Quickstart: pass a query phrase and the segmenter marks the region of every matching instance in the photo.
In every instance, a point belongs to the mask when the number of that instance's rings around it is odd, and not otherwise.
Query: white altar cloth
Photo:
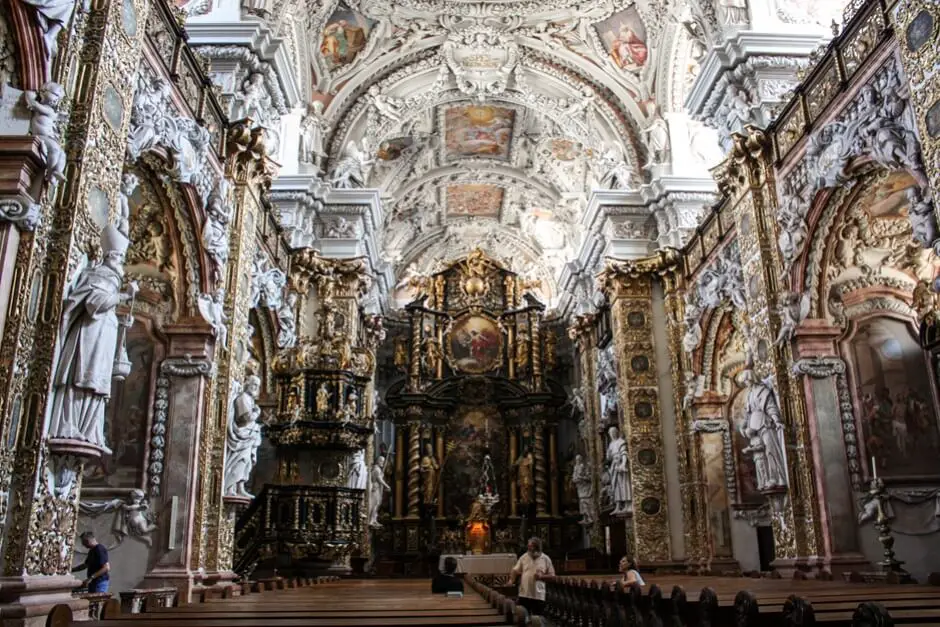
[[[457,554],[441,555],[439,562],[439,571],[444,572],[444,559],[451,556],[457,560],[457,573],[472,574],[491,574],[508,575],[518,559],[516,555],[511,553],[497,554],[473,555]]]

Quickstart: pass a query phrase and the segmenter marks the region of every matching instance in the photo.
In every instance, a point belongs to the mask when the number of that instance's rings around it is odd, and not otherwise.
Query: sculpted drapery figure
[[[352,454],[347,482],[347,487],[351,489],[358,489],[367,490],[369,479],[368,470],[365,459],[365,450],[359,449]]]
[[[133,298],[138,290],[136,282],[130,282],[127,292],[121,292],[124,275],[123,263],[129,243],[127,215],[119,215],[115,224],[106,226],[101,233],[102,260],[80,272],[65,302],[61,330],[62,343],[55,369],[52,406],[48,437],[86,441],[110,454],[104,435],[105,412],[110,396],[114,362],[118,351],[119,326],[131,327],[134,318],[127,316],[118,319],[116,308],[119,303]]]
[[[783,446],[783,431],[780,409],[773,389],[768,381],[759,381],[749,365],[740,375],[740,381],[747,391],[742,429],[750,444],[745,451],[751,454],[757,467],[758,483],[759,489],[771,489],[787,486],[787,477],[785,457]]]
[[[421,460],[420,469],[423,485],[423,501],[426,506],[437,502],[438,475],[440,470],[440,466],[434,454],[432,444],[428,443],[425,446],[425,453]]]
[[[515,465],[517,467],[519,495],[518,498],[520,504],[525,505],[531,504],[534,500],[534,462],[531,450],[526,449],[520,457],[516,460]]]
[[[628,503],[631,499],[628,469],[628,455],[626,443],[616,426],[612,426],[608,432],[610,439],[607,450],[608,471],[610,479],[610,485],[611,499],[614,504],[612,515],[628,513]]]
[[[76,4],[76,0],[21,0],[27,5],[31,6],[35,11],[36,24],[42,34],[45,51],[44,58],[44,77],[47,81],[52,79],[52,65],[58,51],[57,37],[59,33],[70,21]]]
[[[581,524],[586,525],[594,524],[595,518],[595,513],[593,498],[593,481],[588,464],[584,462],[583,458],[580,454],[575,456],[574,469],[572,475],[572,482],[576,489],[578,498],[579,511],[582,517]]]
[[[370,473],[369,480],[369,515],[368,524],[374,528],[380,528],[381,526],[378,522],[379,513],[382,503],[385,490],[391,490],[390,486],[385,482],[385,457],[379,456],[373,466]]]
[[[277,313],[279,324],[279,330],[277,342],[279,348],[289,348],[294,346],[297,342],[295,313],[297,302],[297,294],[293,292],[289,292]]]
[[[326,125],[323,115],[323,102],[315,101],[307,107],[307,113],[301,121],[301,138],[299,159],[301,163],[310,164],[317,166],[324,155],[323,142],[326,129]]]
[[[244,390],[234,398],[226,435],[226,453],[224,469],[224,494],[233,496],[252,497],[245,487],[257,459],[257,450],[261,443],[261,428],[258,421],[261,411],[256,402],[257,397],[260,392],[261,380],[257,375],[249,375],[245,383]]]

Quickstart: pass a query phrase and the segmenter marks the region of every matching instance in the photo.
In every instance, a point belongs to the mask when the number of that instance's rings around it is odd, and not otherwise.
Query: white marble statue
[[[121,292],[124,275],[123,262],[129,244],[127,216],[117,216],[116,223],[105,227],[101,234],[102,261],[80,271],[64,303],[60,336],[61,342],[54,374],[51,410],[49,421],[48,437],[86,441],[110,454],[104,435],[105,412],[110,396],[114,363],[118,350],[119,326],[131,327],[134,319],[129,316],[117,317],[116,308],[119,303],[133,299],[138,290],[137,282],[130,282],[127,292]]]
[[[58,36],[60,31],[69,24],[76,4],[76,0],[22,0],[23,3],[33,8],[35,12],[35,22],[42,34],[45,51],[43,56],[44,66],[44,76],[46,80],[52,79],[52,66],[58,51]]]
[[[207,216],[203,229],[203,243],[208,254],[215,264],[213,271],[214,278],[216,282],[220,281],[229,256],[229,225],[232,215],[232,209],[226,201],[227,181],[222,178],[207,198],[206,211]]]
[[[290,291],[277,312],[279,327],[277,342],[279,348],[290,348],[294,346],[297,340],[296,329],[296,314],[297,294]]]
[[[571,418],[577,419],[584,415],[585,411],[585,405],[583,392],[581,387],[574,387],[571,392],[571,397],[569,401],[571,410],[570,413]]]
[[[623,190],[629,189],[632,172],[624,157],[623,151],[616,143],[611,143],[606,147],[605,152],[599,157],[599,169],[601,173],[601,178],[599,182],[599,186],[606,189]]]
[[[308,106],[306,115],[301,119],[301,135],[299,159],[301,163],[318,165],[325,154],[323,145],[327,127],[323,114],[323,102],[315,101]]]
[[[239,117],[244,118],[251,118],[256,122],[262,122],[267,116],[267,110],[270,106],[270,97],[266,90],[264,82],[264,75],[259,72],[253,72],[242,82],[241,105]]]
[[[101,502],[90,502],[80,501],[78,510],[85,515],[94,517],[112,510],[116,513],[112,531],[120,543],[128,536],[135,537],[148,546],[152,544],[151,534],[157,527],[155,517],[144,492],[139,489],[132,489],[125,499],[117,499]]]
[[[653,109],[650,114],[650,119],[647,125],[643,131],[652,164],[662,164],[669,161],[670,146],[668,125],[659,112],[657,107],[653,104]]]
[[[616,426],[612,426],[608,431],[610,439],[607,449],[608,472],[610,477],[610,485],[611,499],[615,506],[612,515],[619,515],[629,512],[628,503],[632,500],[628,468],[628,455],[626,443]]]
[[[367,465],[365,459],[365,453],[364,449],[358,449],[350,456],[349,469],[346,488],[366,490],[368,486],[369,478]]]
[[[934,210],[934,205],[928,191],[927,195],[916,187],[910,187],[905,191],[909,206],[909,217],[912,227],[913,238],[923,247],[931,247],[940,237],[940,231]]]
[[[247,490],[245,486],[257,461],[257,450],[261,443],[261,426],[259,422],[261,411],[256,402],[261,386],[261,379],[255,375],[249,375],[246,380],[244,390],[236,395],[231,407],[226,435],[226,448],[224,470],[224,494],[230,496],[253,497]],[[233,382],[233,389],[240,387],[237,382]]]
[[[747,394],[744,411],[743,433],[749,441],[749,451],[754,458],[755,466],[764,465],[763,469],[758,469],[758,488],[762,490],[787,486],[787,475],[783,441],[783,427],[781,421],[781,412],[769,379],[764,381],[759,381],[750,366],[746,366],[740,376],[740,382],[746,389]],[[759,454],[763,454],[763,460],[759,460]]]
[[[350,140],[346,145],[341,158],[332,173],[331,182],[334,187],[344,189],[365,187],[370,168],[374,161],[370,154],[367,141],[363,139],[362,147],[354,140]]]
[[[205,321],[209,323],[213,330],[216,340],[217,345],[227,347],[227,325],[228,317],[224,310],[225,296],[225,292],[224,288],[219,288],[213,295],[203,294],[199,296],[197,302],[200,313]]]
[[[590,467],[584,460],[581,454],[575,456],[575,462],[571,480],[576,489],[581,517],[580,525],[590,525],[594,523],[596,518],[593,496],[593,479],[590,471]]]
[[[775,345],[783,345],[791,340],[797,328],[807,317],[810,311],[811,300],[809,290],[802,294],[795,292],[787,292],[782,295],[781,302],[778,308],[781,324],[779,332],[775,340]]]
[[[378,85],[373,84],[368,91],[368,95],[373,105],[379,114],[394,121],[401,121],[404,104],[402,100],[382,93]]]
[[[374,463],[370,472],[369,481],[369,508],[368,523],[371,528],[382,528],[378,521],[379,512],[381,508],[385,491],[391,489],[385,480],[385,466],[386,460],[384,456],[379,456]]]
[[[351,223],[344,216],[340,216],[327,227],[325,234],[327,238],[357,238],[356,227],[355,223]]]
[[[258,250],[253,261],[251,280],[250,306],[254,308],[262,305],[277,312],[282,303],[284,288],[287,282],[286,276],[280,268],[272,266],[267,256],[262,250]]]
[[[725,25],[744,25],[748,24],[748,6],[746,0],[719,0],[719,11],[722,21]]]
[[[45,164],[45,180],[53,190],[60,182],[65,180],[66,155],[58,140],[58,134],[56,129],[58,114],[58,107],[64,95],[64,90],[60,84],[51,81],[45,83],[38,93],[31,91],[24,92],[23,96],[26,106],[32,113],[29,126],[29,132],[40,141],[41,151]],[[66,4],[72,5],[73,1]]]

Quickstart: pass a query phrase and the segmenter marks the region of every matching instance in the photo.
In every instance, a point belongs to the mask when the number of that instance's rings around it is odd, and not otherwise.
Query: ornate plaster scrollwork
[[[259,250],[253,262],[251,285],[250,307],[254,308],[260,305],[276,310],[281,306],[283,295],[283,289],[287,283],[287,279],[283,271],[276,267],[272,267],[266,254]]]
[[[24,197],[18,197],[16,198],[6,198],[0,199],[0,220],[10,222],[22,230],[27,231],[33,231],[39,223],[41,216],[41,208],[39,204],[33,202],[29,199]]]
[[[159,497],[162,491],[162,478],[164,467],[168,420],[170,377],[190,377],[199,376],[210,377],[214,375],[214,364],[207,360],[194,360],[189,356],[164,360],[160,366],[160,373],[156,381],[152,422],[150,434],[150,443],[146,483],[150,497]]]
[[[741,310],[746,310],[746,294],[742,267],[737,242],[727,245],[720,253],[714,265],[700,272],[697,281],[686,295],[684,325],[686,330],[683,340],[683,345],[686,351],[692,351],[701,344],[702,338],[701,319],[705,312],[717,307],[726,300],[730,301],[735,308]]]
[[[80,501],[79,510],[82,514],[93,517],[109,512],[115,512],[115,518],[112,531],[120,543],[128,536],[136,538],[148,546],[152,545],[151,533],[157,528],[155,515],[150,508],[150,504],[143,490],[133,488],[126,498],[99,502]]]
[[[51,493],[56,499],[67,500],[70,496],[78,481],[78,473],[82,463],[81,459],[72,455],[48,455],[46,462],[46,481]]]
[[[443,45],[441,51],[447,65],[456,78],[458,89],[464,94],[481,101],[489,97],[500,95],[506,90],[508,81],[514,70],[519,57],[519,47],[512,35],[487,26],[477,25],[467,29],[451,33]]]
[[[743,520],[751,527],[768,526],[772,525],[772,519],[769,505],[764,504],[754,509],[735,509],[732,516],[736,519]]]
[[[908,98],[902,84],[902,73],[897,61],[893,58],[860,91],[856,99],[841,118],[825,126],[809,138],[806,155],[805,184],[798,182],[796,175],[781,185],[780,234],[778,242],[785,270],[788,274],[797,257],[802,253],[806,235],[806,217],[816,192],[848,183],[853,179],[852,164],[858,157],[866,157],[888,170],[909,170],[921,188],[909,197],[914,209],[909,213],[915,236],[925,247],[936,246],[939,229],[932,209],[926,179],[920,157],[920,148]]]

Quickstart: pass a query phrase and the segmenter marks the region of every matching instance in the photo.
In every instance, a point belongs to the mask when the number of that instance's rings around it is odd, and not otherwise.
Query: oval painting
[[[500,363],[502,348],[502,333],[494,321],[486,317],[477,315],[470,315],[455,321],[449,333],[447,344],[450,360],[453,368],[458,371],[469,373],[481,373],[490,371],[496,368]]]

